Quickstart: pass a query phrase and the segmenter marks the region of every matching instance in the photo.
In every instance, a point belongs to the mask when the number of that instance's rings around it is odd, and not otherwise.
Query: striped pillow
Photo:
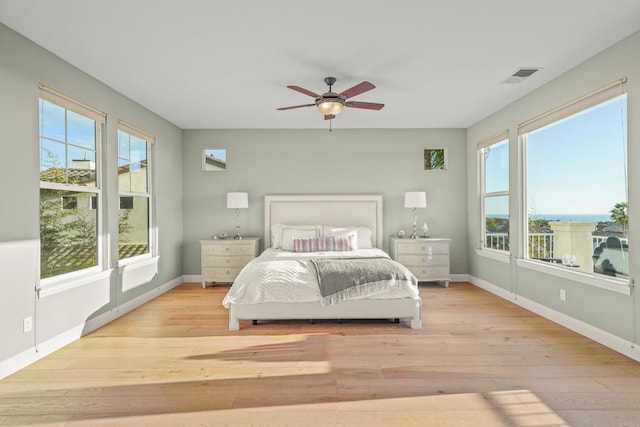
[[[349,251],[353,250],[352,240],[354,236],[337,237],[334,236],[330,237],[300,238],[293,238],[293,248],[294,252],[308,252],[331,251]]]

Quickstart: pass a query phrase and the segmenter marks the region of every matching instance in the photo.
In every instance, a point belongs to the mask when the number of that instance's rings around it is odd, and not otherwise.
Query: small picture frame
[[[443,148],[424,148],[424,170],[447,170],[447,159],[446,150]]]
[[[202,152],[202,165],[203,171],[207,172],[212,171],[225,171],[227,168],[227,150],[223,148],[204,148]]]

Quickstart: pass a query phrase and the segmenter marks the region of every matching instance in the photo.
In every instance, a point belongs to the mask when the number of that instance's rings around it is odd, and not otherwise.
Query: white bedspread
[[[258,257],[251,261],[239,274],[223,301],[223,306],[229,308],[230,304],[250,304],[270,302],[306,302],[321,301],[321,296],[315,270],[309,259],[315,257],[335,258],[344,257],[390,257],[385,252],[379,249],[360,249],[355,251],[299,253],[269,248]],[[358,299],[419,298],[418,287],[408,281],[398,286],[398,282],[390,283],[389,290],[376,292],[376,293],[358,297]]]

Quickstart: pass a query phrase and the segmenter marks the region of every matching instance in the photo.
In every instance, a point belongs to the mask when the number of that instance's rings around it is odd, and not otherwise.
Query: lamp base
[[[244,238],[241,236],[237,235],[233,237],[235,238],[233,239],[237,240],[241,240]]]

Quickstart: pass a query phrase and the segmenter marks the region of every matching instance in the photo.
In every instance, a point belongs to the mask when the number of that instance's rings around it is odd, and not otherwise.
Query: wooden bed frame
[[[271,225],[280,223],[293,225],[318,224],[336,226],[363,226],[372,229],[372,244],[378,248],[383,249],[382,209],[383,199],[382,195],[265,195],[265,215],[264,236],[265,248],[271,247]],[[323,307],[320,302],[284,303],[231,304],[229,308],[229,330],[237,330],[241,327],[238,320],[330,319],[409,319],[412,329],[420,329],[422,325],[421,314],[421,299],[399,298],[395,299],[345,301],[335,305]]]

